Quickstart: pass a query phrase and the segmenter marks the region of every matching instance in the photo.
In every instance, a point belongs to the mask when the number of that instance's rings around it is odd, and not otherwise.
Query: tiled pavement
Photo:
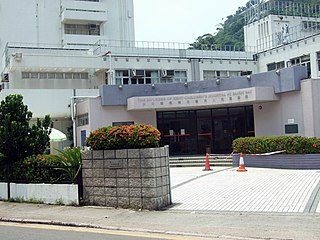
[[[229,211],[252,212],[286,212],[290,213],[315,212],[320,213],[320,206],[319,202],[320,196],[320,170],[288,170],[270,169],[248,168],[248,172],[237,172],[235,168],[216,168],[211,171],[202,171],[203,168],[171,168],[172,194],[172,200],[174,205],[170,210],[207,211]]]

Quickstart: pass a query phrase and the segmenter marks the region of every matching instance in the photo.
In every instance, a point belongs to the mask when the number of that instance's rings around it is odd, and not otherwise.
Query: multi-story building
[[[314,109],[318,106],[317,95],[320,54],[320,21],[315,17],[319,12],[319,7],[312,8],[290,2],[279,6],[273,1],[259,1],[246,13],[247,23],[245,30],[245,49],[229,46],[224,47],[204,46],[202,50],[194,50],[187,44],[147,42],[134,42],[134,21],[133,0],[49,0],[30,0],[19,4],[25,5],[17,15],[18,0],[3,0],[0,4],[3,14],[0,15],[0,48],[3,53],[1,69],[2,75],[1,98],[10,93],[20,93],[24,95],[25,101],[37,118],[49,113],[55,121],[55,126],[65,132],[68,127],[73,126],[74,138],[77,145],[83,144],[85,137],[93,130],[104,125],[138,123],[149,123],[157,126],[162,131],[162,143],[170,145],[172,154],[199,154],[209,149],[213,152],[229,152],[231,140],[239,136],[296,134],[308,136],[320,136],[319,116]],[[292,67],[302,64],[306,67]]]

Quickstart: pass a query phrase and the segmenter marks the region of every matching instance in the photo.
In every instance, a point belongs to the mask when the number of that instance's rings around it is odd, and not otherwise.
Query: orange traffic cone
[[[206,153],[206,157],[205,168],[203,171],[211,171],[212,169],[210,167],[209,159],[209,155],[210,154]]]
[[[239,172],[246,172],[247,171],[245,167],[243,156],[242,152],[241,154],[240,152],[239,168],[236,170]]]

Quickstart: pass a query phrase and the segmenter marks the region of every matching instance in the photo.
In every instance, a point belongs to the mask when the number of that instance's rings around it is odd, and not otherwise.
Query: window
[[[187,71],[174,71],[174,82],[187,82]]]
[[[237,77],[241,75],[241,71],[219,71],[207,70],[203,72],[203,76],[204,80],[214,80],[220,78],[224,78]]]
[[[146,70],[146,84],[155,83],[159,83],[160,81],[160,75],[158,70]]]
[[[216,79],[216,71],[205,71],[204,70],[203,75],[204,80],[212,80]]]
[[[69,73],[59,72],[55,73],[51,72],[22,72],[22,79],[89,79],[89,74],[86,72],[81,72]]]
[[[77,125],[80,126],[88,125],[89,123],[89,121],[88,114],[84,114],[79,116],[78,117],[78,121]]]
[[[305,31],[316,31],[320,30],[320,22],[314,21],[303,21],[302,24],[302,30]]]
[[[280,61],[282,62],[276,62],[268,64],[267,65],[267,71],[271,71],[284,68],[285,66],[284,61]]]
[[[22,72],[22,79],[29,79],[30,77],[30,73],[28,72]]]
[[[42,73],[42,71],[39,75],[40,79],[47,79],[48,77],[48,73]]]
[[[311,70],[310,55],[304,55],[299,57],[291,59],[290,59],[289,63],[288,61],[289,66],[298,66],[296,65],[306,66],[307,68],[308,77],[310,78],[311,76]]]
[[[320,76],[320,52],[317,52],[317,60],[318,72],[318,76]]]
[[[121,85],[121,84],[125,85],[134,84],[146,84],[159,83],[160,81],[160,71],[158,70],[146,70],[136,69],[132,69],[130,70],[117,70],[115,71],[116,85]]]
[[[65,24],[64,26],[65,34],[82,35],[100,35],[100,26],[95,24]]]
[[[64,79],[64,74],[62,73],[56,73],[56,76],[55,74],[56,79]]]
[[[32,72],[31,75],[31,79],[38,79],[38,73]]]
[[[120,85],[122,84],[126,85],[129,84],[129,70],[116,70],[115,73],[116,85]]]

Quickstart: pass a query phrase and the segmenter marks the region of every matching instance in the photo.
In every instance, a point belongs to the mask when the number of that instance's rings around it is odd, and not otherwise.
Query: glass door
[[[212,125],[211,114],[211,110],[198,110],[197,113],[197,123],[198,143],[198,153],[200,154],[211,153],[212,151]]]
[[[213,152],[218,154],[223,153],[229,153],[230,151],[231,146],[230,127],[230,123],[228,115],[228,110],[229,109],[226,108],[222,109],[213,109],[212,112],[213,132],[214,139],[213,142]]]

